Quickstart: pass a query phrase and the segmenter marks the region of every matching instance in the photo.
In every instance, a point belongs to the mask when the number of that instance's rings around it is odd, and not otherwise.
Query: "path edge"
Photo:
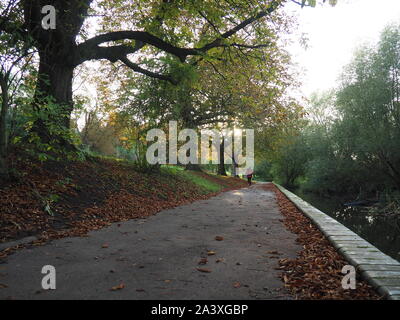
[[[361,276],[380,294],[389,300],[400,300],[400,263],[396,260],[390,257],[346,227],[342,224],[316,208],[282,186],[273,182],[273,183],[304,215],[310,219],[342,256],[361,273]]]

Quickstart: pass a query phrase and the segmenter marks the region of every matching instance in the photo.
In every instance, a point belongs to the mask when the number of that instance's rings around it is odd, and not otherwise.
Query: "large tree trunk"
[[[70,119],[73,108],[72,87],[73,74],[74,66],[66,64],[62,56],[56,55],[50,49],[40,53],[40,61],[37,84],[34,100],[34,109],[40,114],[45,114],[46,118],[39,117],[31,130],[37,133],[43,142],[48,143],[52,142],[60,145],[64,147],[71,147],[70,143],[61,132],[64,130],[68,130],[70,126]]]
[[[73,0],[69,1],[55,0],[23,0],[25,22],[28,28],[29,35],[35,40],[35,45],[39,52],[40,59],[37,82],[33,106],[39,116],[32,129],[40,138],[42,142],[59,145],[64,148],[73,147],[65,130],[69,129],[71,113],[73,109],[72,88],[73,71],[76,66],[83,61],[77,61],[77,49],[76,38],[85,18],[89,6],[92,0]],[[48,4],[52,5],[57,9],[56,22],[56,29],[43,30],[41,23],[44,16],[41,12],[42,8]]]

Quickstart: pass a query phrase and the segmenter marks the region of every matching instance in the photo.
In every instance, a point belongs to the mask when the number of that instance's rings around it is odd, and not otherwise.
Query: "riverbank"
[[[387,216],[381,215],[377,212],[366,210],[365,208],[349,207],[343,207],[344,199],[336,197],[322,197],[312,193],[301,192],[298,190],[290,190],[294,193],[317,208],[341,223],[375,246],[380,250],[400,262],[400,237],[399,218],[395,216]]]
[[[298,235],[298,242],[304,247],[299,253],[297,259],[287,259],[279,260],[281,270],[283,271],[282,275],[282,279],[287,287],[297,299],[328,300],[377,300],[382,299],[369,284],[358,276],[356,290],[346,290],[342,288],[341,282],[343,278],[342,269],[344,266],[349,264],[337,251],[326,238],[314,225],[307,217],[305,217],[287,197],[272,184],[268,184],[263,188],[275,192],[280,209],[285,218],[283,221],[286,227],[292,232]]]

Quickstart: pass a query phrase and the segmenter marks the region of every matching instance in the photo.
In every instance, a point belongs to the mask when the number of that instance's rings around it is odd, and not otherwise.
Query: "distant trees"
[[[315,96],[310,105],[315,107],[316,114],[309,117],[314,120],[300,132],[301,139],[296,138],[295,146],[290,144],[282,149],[282,155],[297,153],[300,158],[307,153],[308,160],[304,165],[304,172],[299,172],[297,177],[304,187],[314,191],[323,192],[366,192],[378,189],[400,190],[400,26],[394,25],[387,27],[382,33],[378,45],[364,46],[359,49],[350,65],[344,71],[336,96],[332,100],[331,95]],[[282,167],[276,172],[281,175],[286,171],[283,162],[288,159],[284,157],[276,162]]]

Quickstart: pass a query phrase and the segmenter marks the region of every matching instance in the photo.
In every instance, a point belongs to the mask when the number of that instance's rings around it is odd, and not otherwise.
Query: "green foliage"
[[[308,160],[309,154],[308,147],[305,141],[303,136],[299,135],[300,136],[288,137],[286,143],[281,146],[277,152],[271,170],[274,180],[281,184],[290,188],[292,188],[296,186],[299,178],[303,175],[305,170],[305,166]]]
[[[39,23],[34,18],[31,25],[23,19],[39,12],[33,12],[40,6],[30,5],[37,2],[23,1],[6,17],[0,17],[0,29],[7,25],[7,30],[0,30],[1,53],[6,49],[26,49],[35,46],[41,48],[39,73],[48,68],[48,74],[38,74],[34,69],[37,62],[24,76],[25,88],[20,88],[9,116],[8,129],[13,144],[22,147],[41,161],[67,159],[83,159],[91,153],[102,153],[111,156],[120,156],[134,161],[139,170],[147,172],[158,168],[146,164],[143,151],[135,155],[145,145],[143,139],[146,131],[155,127],[163,128],[171,120],[179,120],[184,127],[226,126],[233,124],[258,128],[265,131],[297,118],[301,111],[296,101],[287,98],[286,91],[294,83],[290,68],[290,59],[279,43],[279,33],[290,31],[292,22],[280,8],[285,1],[246,1],[212,1],[194,0],[190,1],[128,0],[99,0],[90,9],[88,13],[99,17],[98,34],[123,30],[136,30],[145,31],[157,38],[158,45],[147,43],[136,57],[137,67],[123,74],[115,68],[107,74],[114,74],[116,82],[120,85],[114,92],[103,73],[97,78],[100,108],[109,118],[97,121],[97,137],[110,133],[103,143],[103,148],[84,135],[78,136],[74,130],[67,129],[72,109],[67,98],[71,92],[64,92],[62,77],[55,76],[50,69],[73,75],[71,66],[81,64],[72,56],[83,57],[91,51],[99,49],[98,55],[112,62],[123,61],[130,46],[136,46],[141,42],[130,39],[112,40],[102,43],[111,50],[83,46],[75,47],[77,55],[70,55],[71,43],[79,36],[84,40],[88,39],[89,23],[85,22],[82,29],[79,22],[86,13],[83,5],[69,9],[65,3],[59,3],[59,26],[66,37],[50,37],[48,44]],[[246,26],[245,32],[232,32],[230,37],[220,36],[242,21],[249,21],[262,12],[266,14],[263,18],[255,20]],[[92,105],[87,97],[76,97],[75,114],[82,114],[84,104]],[[189,54],[173,54],[166,47],[175,46],[180,53],[185,48],[196,48]],[[317,1],[307,0],[299,4],[315,6]],[[168,76],[172,83],[159,81],[160,76]],[[146,68],[145,76],[140,76],[135,72]],[[70,3],[89,4],[91,1],[73,1]],[[1,2],[0,11],[6,10],[8,6]],[[106,51],[114,52],[111,56],[101,56]],[[158,75],[157,79],[150,79],[148,74]],[[209,50],[206,44],[217,44]],[[75,149],[76,145],[82,145],[82,150]],[[24,30],[29,25],[32,30]]]
[[[163,172],[171,174],[177,175],[188,181],[189,181],[202,188],[203,189],[205,194],[208,193],[221,191],[219,190],[223,189],[221,185],[211,181],[199,175],[198,173],[185,170],[184,169],[183,167],[173,166],[166,166],[162,167]]]
[[[256,164],[254,172],[255,178],[258,181],[272,181],[273,179],[271,172],[272,168],[272,166],[270,162],[266,160],[264,160],[259,163]]]
[[[63,117],[68,120],[68,115],[64,114],[61,118],[60,115],[61,109],[59,105],[53,102],[49,98],[46,104],[34,110],[27,114],[27,121],[25,124],[25,129],[27,133],[26,139],[28,143],[25,147],[27,151],[33,155],[36,155],[40,161],[55,160],[66,160],[81,159],[84,155],[77,149],[74,148],[71,150],[70,146],[78,145],[80,141],[78,135],[70,129],[66,128],[64,124],[59,121],[54,121],[55,118],[62,119]],[[31,129],[38,124],[47,128],[48,135],[45,139],[38,135],[40,131]]]
[[[400,27],[391,25],[385,29],[377,46],[364,46],[358,50],[353,61],[344,71],[340,87],[335,96],[330,92],[312,96],[310,109],[308,110],[310,122],[300,130],[300,135],[295,135],[285,147],[279,151],[273,166],[274,178],[292,185],[298,176],[304,190],[327,194],[333,193],[372,194],[376,190],[400,190],[400,62]],[[289,169],[296,168],[295,174]]]

